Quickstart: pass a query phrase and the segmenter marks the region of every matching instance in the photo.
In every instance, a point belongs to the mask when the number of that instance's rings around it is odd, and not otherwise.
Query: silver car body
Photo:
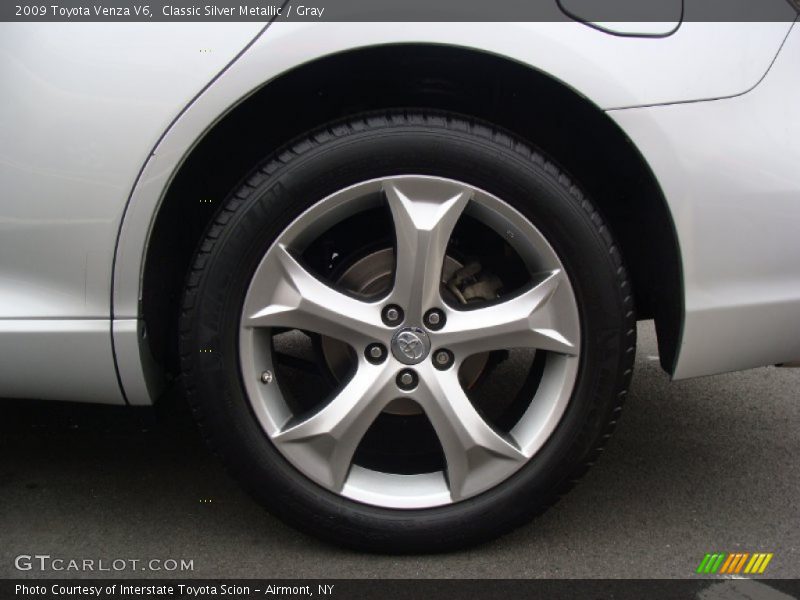
[[[652,169],[669,206],[679,247],[683,285],[683,316],[673,377],[679,379],[800,359],[800,104],[800,27],[787,23],[683,23],[669,35],[655,38],[619,36],[577,23],[313,23],[3,24],[0,28],[0,335],[0,397],[40,398],[148,405],[158,392],[158,375],[147,350],[141,312],[144,261],[150,235],[166,189],[186,156],[215,122],[258,89],[300,65],[355,48],[410,43],[472,48],[538,70],[567,85],[602,110],[625,132]]]

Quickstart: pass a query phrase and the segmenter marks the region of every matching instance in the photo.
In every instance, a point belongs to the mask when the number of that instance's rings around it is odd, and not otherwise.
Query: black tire
[[[439,113],[400,111],[355,117],[312,132],[265,160],[242,186],[232,192],[201,243],[186,284],[180,328],[181,366],[186,395],[205,437],[239,481],[274,514],[299,529],[332,542],[359,549],[397,553],[445,551],[488,540],[529,521],[565,493],[597,458],[617,421],[632,371],[635,342],[635,320],[631,291],[618,247],[592,204],[559,168],[530,145],[499,129],[458,116]],[[561,422],[543,448],[524,467],[500,485],[477,496],[447,506],[422,510],[391,510],[361,504],[333,494],[307,479],[283,458],[256,421],[243,388],[238,361],[238,333],[241,305],[252,271],[274,238],[303,210],[329,193],[367,179],[405,173],[436,175],[464,181],[501,197],[531,220],[552,244],[570,275],[578,305],[582,331],[580,366],[574,392]]]

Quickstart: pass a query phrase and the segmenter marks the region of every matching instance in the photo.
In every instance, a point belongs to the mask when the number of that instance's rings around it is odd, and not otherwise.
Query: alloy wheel
[[[274,446],[300,472],[332,492],[363,503],[388,508],[426,508],[454,503],[487,491],[513,475],[541,449],[563,416],[575,382],[580,354],[580,325],[576,301],[568,275],[553,248],[532,223],[500,198],[462,182],[432,176],[404,175],[366,181],[336,192],[314,204],[279,235],[256,268],[244,301],[240,325],[239,346],[242,378],[255,415]],[[394,230],[394,265],[389,289],[378,297],[353,294],[318,276],[302,260],[303,250],[329,228],[378,204],[388,205]],[[457,222],[466,215],[490,227],[519,256],[527,271],[527,285],[499,297],[468,304],[454,302],[446,287],[450,240]],[[276,372],[272,336],[288,329],[309,331],[352,348],[353,367],[331,396],[312,411],[294,411],[278,378],[265,384],[262,374]],[[440,471],[407,474],[356,464],[353,457],[371,425],[399,399],[415,403],[429,420],[441,446],[445,464]],[[470,399],[459,372],[472,357],[522,347],[546,355],[543,370],[519,418],[505,431],[493,424]]]

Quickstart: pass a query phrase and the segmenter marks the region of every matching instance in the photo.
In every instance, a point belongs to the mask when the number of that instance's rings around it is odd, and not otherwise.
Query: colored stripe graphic
[[[736,555],[734,554],[729,554],[727,559],[724,563],[720,572],[722,573],[726,573],[733,562]]]
[[[712,574],[716,573],[726,556],[726,553],[715,553],[713,554],[706,554],[697,569],[696,573],[701,573]]]
[[[774,555],[773,553],[767,553],[765,558],[764,560],[761,564],[758,573],[761,574],[766,570],[767,566],[772,559]]]
[[[701,573],[706,573],[705,569],[710,559],[711,555],[707,553],[704,557],[696,570],[696,573],[700,574]]]
[[[738,574],[742,569],[745,563],[749,556],[749,553],[743,553],[740,559],[737,564],[736,563],[735,569],[732,569],[731,573],[736,573]]]
[[[774,555],[773,553],[706,553],[696,570],[697,574],[763,574]]]
[[[717,560],[712,564],[710,572],[712,573],[716,573],[722,564],[723,560],[725,559],[726,555],[725,553],[719,553]]]
[[[744,573],[748,574],[754,571],[763,559],[763,555],[757,553],[752,555],[752,557],[745,568]]]
[[[752,558],[745,569],[744,572],[748,574],[759,574],[764,572],[768,563],[772,559],[773,553],[757,553],[753,554]]]

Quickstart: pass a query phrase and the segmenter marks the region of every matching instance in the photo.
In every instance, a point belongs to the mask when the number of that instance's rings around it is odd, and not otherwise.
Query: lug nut
[[[453,363],[454,359],[453,353],[446,349],[442,349],[435,352],[433,356],[433,362],[435,367],[440,370],[445,370],[451,367]]]
[[[384,323],[389,326],[395,326],[401,323],[404,317],[402,309],[398,306],[394,305],[387,305],[382,312],[382,318]]]
[[[418,376],[412,369],[405,369],[398,373],[396,381],[397,385],[401,390],[408,391],[412,390],[418,386]]]
[[[368,361],[373,364],[380,364],[387,358],[386,347],[379,343],[368,344],[365,350],[365,356]]]
[[[427,328],[431,330],[439,330],[444,326],[446,318],[442,310],[433,308],[427,311],[424,317],[424,322]]]

